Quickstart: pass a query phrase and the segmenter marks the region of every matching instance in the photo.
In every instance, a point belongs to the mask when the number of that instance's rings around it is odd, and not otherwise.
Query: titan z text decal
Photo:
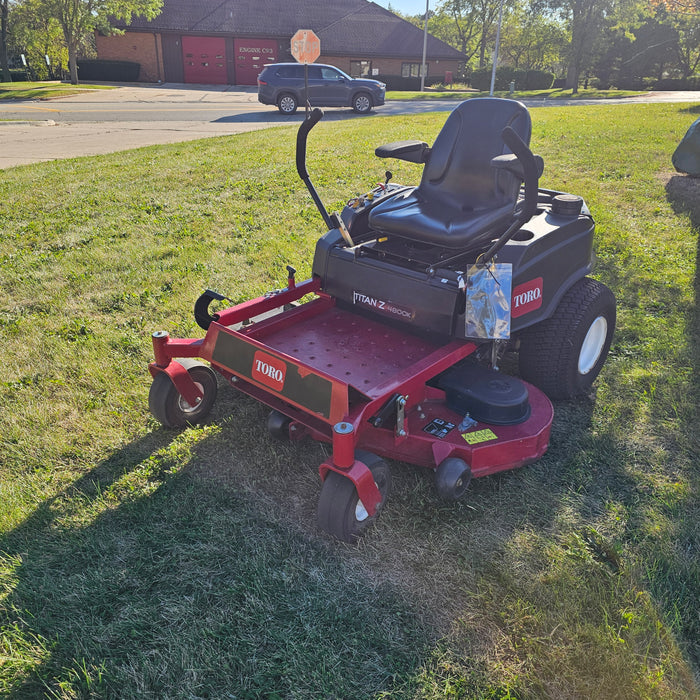
[[[402,320],[412,321],[415,316],[415,311],[406,307],[392,303],[393,302],[372,297],[362,292],[353,291],[353,304],[362,306]]]

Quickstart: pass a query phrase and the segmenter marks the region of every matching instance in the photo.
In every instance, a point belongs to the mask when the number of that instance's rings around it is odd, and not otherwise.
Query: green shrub
[[[516,90],[541,90],[551,88],[555,77],[553,73],[539,70],[518,70],[508,66],[497,68],[494,89],[498,91],[509,90],[512,82]],[[476,69],[471,75],[471,86],[479,90],[485,91],[490,89],[491,81],[492,67]]]
[[[421,86],[421,81],[420,77],[404,77],[397,75],[379,75],[371,77],[385,83],[388,90],[399,91],[419,91]],[[438,75],[436,76],[428,76],[425,80],[425,86],[437,85],[444,81],[444,75]]]
[[[10,69],[10,73],[12,82],[25,82],[29,80],[26,69],[22,68],[23,69]]]
[[[622,90],[649,90],[653,88],[657,82],[656,78],[650,77],[626,76],[619,76],[618,78],[612,81],[615,87]]]
[[[700,90],[700,75],[695,75],[684,78],[668,79],[663,79],[658,81],[653,85],[654,89],[661,90]]]
[[[135,62],[127,61],[97,60],[78,60],[78,75],[81,80],[96,81],[134,82],[138,80],[140,69],[140,64]]]

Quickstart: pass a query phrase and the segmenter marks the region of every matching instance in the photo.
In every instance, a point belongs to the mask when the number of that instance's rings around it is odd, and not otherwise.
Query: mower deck
[[[481,422],[459,429],[464,417],[446,406],[445,393],[430,381],[474,352],[476,344],[459,340],[441,344],[338,307],[334,299],[318,291],[314,279],[270,297],[263,297],[223,311],[202,340],[172,340],[157,333],[154,339],[157,361],[151,367],[152,373],[167,372],[181,393],[193,406],[198,399],[196,386],[172,359],[197,356],[206,360],[236,388],[292,418],[290,434],[299,439],[303,434],[334,445],[333,457],[321,467],[322,477],[330,470],[348,474],[357,467],[354,453],[357,448],[434,469],[449,456],[464,459],[476,477],[527,464],[540,458],[547,449],[553,413],[551,402],[535,387],[528,385],[530,416],[516,425],[491,425]],[[282,310],[290,302],[305,296],[308,291],[319,295],[311,301]],[[376,418],[384,411],[389,417],[382,422]],[[243,323],[258,316],[261,320]],[[347,426],[338,433],[337,425]]]

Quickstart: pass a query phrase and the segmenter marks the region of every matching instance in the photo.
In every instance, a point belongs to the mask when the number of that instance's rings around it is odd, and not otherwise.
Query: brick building
[[[281,0],[164,0],[163,12],[151,22],[136,17],[130,25],[116,24],[125,32],[121,35],[97,35],[97,50],[99,59],[135,61],[141,65],[139,80],[145,82],[167,82],[254,85],[264,64],[292,60],[289,40],[298,29],[311,29],[320,37],[322,53],[319,62],[334,64],[354,77],[389,77],[419,80],[423,48],[423,31],[374,3],[366,0],[299,0],[292,2]],[[435,80],[444,80],[446,75],[455,75],[465,58],[458,50],[429,35],[427,49],[428,76]]]

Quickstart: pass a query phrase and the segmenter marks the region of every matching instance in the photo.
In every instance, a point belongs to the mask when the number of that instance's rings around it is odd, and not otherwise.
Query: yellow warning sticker
[[[484,429],[478,431],[462,434],[463,439],[469,444],[472,445],[481,443],[496,439],[499,437],[490,429]]]

